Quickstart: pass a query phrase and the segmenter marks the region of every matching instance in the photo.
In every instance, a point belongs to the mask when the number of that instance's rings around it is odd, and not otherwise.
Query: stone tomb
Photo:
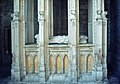
[[[59,13],[57,21],[61,24],[61,25],[55,24],[55,21],[53,21],[57,19],[53,16],[57,16],[57,13],[55,13],[55,5],[56,1],[54,0],[37,0],[36,5],[37,3],[37,7],[35,7],[35,1],[31,0],[14,0],[14,12],[12,15],[13,19],[11,23],[12,28],[11,33],[12,31],[12,53],[13,57],[12,60],[11,81],[22,83],[20,82],[31,83],[60,83],[62,82],[67,83],[94,84],[99,83],[103,83],[103,81],[107,79],[107,65],[106,61],[107,53],[107,22],[106,13],[104,10],[104,0],[88,0],[87,3],[88,15],[85,15],[88,17],[88,21],[86,21],[88,25],[87,28],[87,35],[82,35],[80,32],[81,28],[79,23],[81,22],[79,18],[80,14],[79,6],[82,0],[58,0],[59,6]],[[34,26],[35,16],[34,18],[35,13],[34,12],[35,8],[37,8],[38,18],[38,33],[35,35],[34,29],[37,28]],[[67,27],[65,35],[54,30],[55,30],[55,26],[58,25],[58,28],[62,33],[61,29],[63,30]],[[62,24],[62,20],[64,20],[65,24],[67,24],[67,26],[62,25]],[[64,13],[65,11],[65,16],[61,17],[61,14]],[[63,12],[63,7],[66,7],[64,11]],[[66,18],[66,19],[62,19],[62,18]],[[62,4],[63,6],[59,5]]]

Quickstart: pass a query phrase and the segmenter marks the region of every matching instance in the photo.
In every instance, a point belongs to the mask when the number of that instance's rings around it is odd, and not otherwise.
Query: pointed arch
[[[69,56],[65,55],[63,61],[63,71],[65,74],[68,70],[68,57]]]
[[[50,55],[49,59],[49,63],[50,73],[53,73],[54,69],[54,59],[52,55]]]
[[[34,58],[34,72],[37,73],[38,73],[39,69],[38,66],[38,58],[37,54]]]
[[[87,60],[87,72],[92,72],[93,66],[93,56],[92,55],[88,55]]]
[[[59,73],[60,73],[61,69],[61,59],[59,55],[58,55],[56,59],[56,72]]]
[[[84,55],[81,54],[79,58],[79,63],[80,73],[86,72],[85,71],[85,59]]]
[[[33,71],[33,63],[32,59],[28,54],[26,57],[26,69],[27,73],[32,73]]]

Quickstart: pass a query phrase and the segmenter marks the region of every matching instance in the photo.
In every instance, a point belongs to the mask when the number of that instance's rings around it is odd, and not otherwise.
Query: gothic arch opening
[[[92,55],[88,55],[87,58],[87,72],[92,72],[93,66],[93,56]]]
[[[79,67],[80,73],[84,73],[85,71],[85,59],[84,55],[80,55],[79,60]]]
[[[50,73],[53,73],[54,71],[54,58],[51,54],[49,58],[49,63]]]
[[[56,59],[56,73],[60,73],[61,71],[61,57],[58,55]]]
[[[26,58],[26,69],[27,73],[32,73],[33,71],[33,62],[31,57],[29,56],[31,55],[27,55]]]
[[[69,56],[65,55],[63,61],[63,72],[66,73],[67,73],[68,69],[68,57]]]
[[[34,72],[37,73],[39,72],[39,66],[38,62],[38,58],[37,54],[34,58]]]

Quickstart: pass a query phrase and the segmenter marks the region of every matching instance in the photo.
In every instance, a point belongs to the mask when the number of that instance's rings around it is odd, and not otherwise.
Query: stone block
[[[103,81],[102,80],[102,75],[103,77],[102,73],[104,72],[100,71],[97,71],[97,80]]]

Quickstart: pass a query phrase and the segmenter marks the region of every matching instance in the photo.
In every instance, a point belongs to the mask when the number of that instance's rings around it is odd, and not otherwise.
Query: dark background
[[[120,79],[120,0],[105,0],[105,11],[109,12],[108,13],[107,15],[108,21],[108,39],[108,53],[107,58],[108,74],[108,78],[114,77],[118,79]],[[13,13],[13,0],[0,0],[0,78],[7,77],[11,75],[10,71],[11,69],[11,62],[12,57],[11,52],[11,22],[12,18],[11,17],[11,13]],[[87,0],[81,0],[80,7],[80,21],[81,19],[80,27],[84,27],[84,28],[80,33],[88,35],[87,34],[87,18]],[[60,35],[64,34],[67,35],[66,30],[67,32],[67,27],[68,25],[64,23],[68,21],[67,20],[67,18],[63,18],[66,20],[65,22],[63,21],[65,20],[61,19],[61,24],[57,23],[57,19],[54,19],[54,27],[58,26],[59,25],[58,29],[53,28],[55,32],[58,32],[54,34],[57,35],[61,34]],[[62,5],[55,2],[54,2],[54,6],[57,5],[56,8],[57,6],[59,10],[54,9],[54,12],[58,13],[59,17],[57,18],[60,18],[62,13],[58,12],[60,10],[65,11],[67,8],[67,6],[65,4],[65,2],[63,6]],[[61,27],[59,26],[64,25],[62,28],[62,29],[60,29]],[[65,17],[67,17],[66,14],[62,16]],[[65,6],[66,8],[66,9],[63,9]],[[83,14],[85,16],[82,18]],[[61,0],[57,0],[58,2]],[[64,0],[60,1],[62,2]],[[34,30],[37,31],[37,30],[38,29]],[[62,33],[62,34],[60,33],[61,31]],[[58,16],[53,16],[56,17]],[[67,14],[67,11],[66,12]]]

